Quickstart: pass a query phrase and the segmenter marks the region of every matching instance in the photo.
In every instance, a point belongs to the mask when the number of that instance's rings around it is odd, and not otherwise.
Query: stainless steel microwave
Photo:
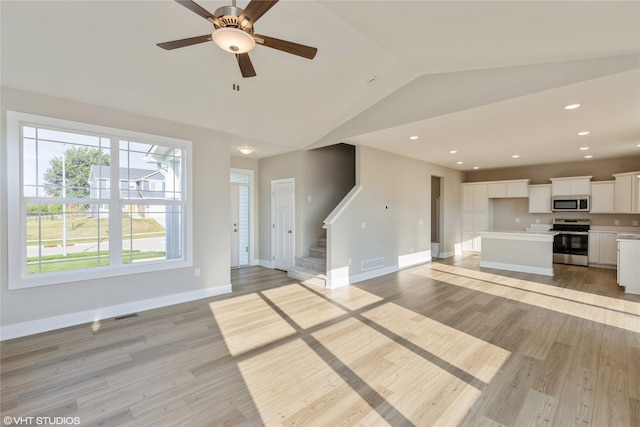
[[[590,207],[590,196],[586,195],[582,195],[578,196],[556,196],[552,197],[552,211],[589,211]]]

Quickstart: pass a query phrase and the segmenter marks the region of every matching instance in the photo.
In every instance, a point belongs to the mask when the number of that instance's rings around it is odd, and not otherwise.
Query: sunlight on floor
[[[490,382],[509,356],[510,352],[424,316],[418,314],[393,303],[387,303],[364,313],[364,317],[382,325],[390,331],[422,349],[486,383]]]
[[[423,268],[412,271],[412,273],[476,291],[540,307],[562,313],[620,328],[635,332],[640,332],[640,303],[612,298],[564,288],[467,269],[458,267],[432,263]]]
[[[268,425],[335,425],[343,423],[352,424],[361,423],[365,425],[388,425],[381,416],[371,409],[363,397],[354,391],[336,371],[301,339],[295,339],[239,363],[238,365],[247,387],[264,423]]]
[[[296,330],[283,319],[257,294],[249,294],[210,303],[210,308],[223,335],[230,354],[235,356],[261,347],[275,341],[295,334]],[[239,311],[242,312],[242,322],[237,321]]]
[[[396,304],[385,302],[382,298],[355,287],[337,290],[308,287],[301,284],[293,284],[210,303],[210,307],[231,354],[239,358],[238,367],[264,424],[328,425],[341,424],[384,425],[389,421],[393,424],[440,425],[455,425],[459,423],[511,354],[507,351]],[[236,321],[238,311],[243,311],[243,319],[250,313],[250,320],[241,324]]]

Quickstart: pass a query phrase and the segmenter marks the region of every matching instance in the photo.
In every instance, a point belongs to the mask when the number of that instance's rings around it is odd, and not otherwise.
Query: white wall
[[[460,249],[460,188],[462,173],[454,170],[363,146],[358,146],[356,155],[357,161],[356,182],[362,188],[347,207],[328,228],[328,280],[331,287],[341,286],[393,271],[407,266],[429,261],[431,257],[431,220],[430,215],[431,176],[440,176],[444,181],[444,191],[441,195],[445,210],[444,221],[444,239],[442,252],[451,255]],[[362,262],[384,257],[384,264],[373,270],[362,270]]]
[[[0,323],[3,339],[112,316],[222,293],[230,291],[229,224],[229,144],[227,134],[210,130],[70,101],[2,87],[1,93],[2,136],[0,150],[0,168],[3,172],[0,181],[0,257]],[[7,259],[7,227],[17,226],[7,223],[7,178],[5,174],[7,157],[6,110],[15,111],[189,140],[193,142],[193,185],[191,194],[193,198],[193,267],[159,272],[17,290],[8,290]],[[201,277],[194,277],[194,267],[201,268]]]

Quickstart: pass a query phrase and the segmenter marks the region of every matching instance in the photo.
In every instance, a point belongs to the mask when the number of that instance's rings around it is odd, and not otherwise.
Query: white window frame
[[[8,252],[8,286],[10,290],[96,279],[190,267],[193,267],[192,212],[192,141],[185,140],[89,124],[49,117],[11,111],[7,111],[7,162],[8,238],[9,248],[16,248]],[[165,259],[140,263],[122,264],[121,259],[116,256],[110,258],[110,265],[90,268],[33,274],[26,274],[26,209],[23,200],[23,175],[22,170],[23,148],[21,131],[23,124],[54,128],[65,131],[104,135],[115,140],[128,140],[160,145],[177,147],[185,150],[185,182],[182,209],[183,227],[181,235],[182,242],[182,258]],[[114,141],[111,150],[112,168],[119,168],[118,161],[119,145]],[[110,253],[120,254],[121,243],[120,237],[110,244]],[[132,202],[122,198],[119,202],[121,206]],[[122,234],[111,232],[111,236]],[[118,191],[114,197],[119,197]]]

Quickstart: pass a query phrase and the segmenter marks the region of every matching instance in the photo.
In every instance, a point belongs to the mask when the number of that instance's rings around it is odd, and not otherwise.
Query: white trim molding
[[[231,284],[202,289],[127,303],[61,315],[14,324],[0,326],[0,341],[3,341],[35,334],[88,323],[94,323],[106,319],[173,305],[185,302],[231,293],[232,289]]]

